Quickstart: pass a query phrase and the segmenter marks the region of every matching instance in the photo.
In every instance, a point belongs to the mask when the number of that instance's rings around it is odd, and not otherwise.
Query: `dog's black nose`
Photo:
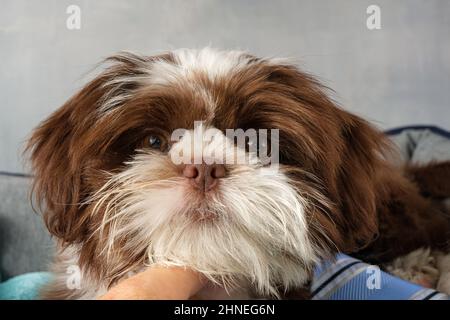
[[[225,177],[225,169],[224,165],[220,164],[213,164],[209,165],[204,163],[202,164],[193,164],[185,165],[183,172],[183,176],[190,179],[199,190],[203,191],[207,191],[211,189],[217,185],[218,179]]]

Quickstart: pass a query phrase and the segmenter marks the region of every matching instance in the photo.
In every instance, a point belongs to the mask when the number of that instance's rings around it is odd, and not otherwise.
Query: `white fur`
[[[184,133],[174,133],[172,137],[172,142],[175,142],[169,152],[169,156],[174,164],[200,164],[203,162],[210,164],[214,163],[221,164],[238,165],[242,164],[255,165],[259,165],[260,162],[256,154],[256,150],[247,152],[245,149],[245,135],[241,136],[235,145],[233,140],[235,136],[227,138],[220,130],[213,127],[209,127],[205,128],[203,122],[196,122],[196,128],[193,130],[180,130]]]
[[[432,251],[428,248],[422,248],[411,252],[404,256],[396,258],[394,261],[386,265],[386,270],[394,275],[406,280],[423,286],[435,288],[439,291],[450,294],[450,254],[446,255],[438,251]]]
[[[208,76],[209,79],[213,81],[230,73],[238,71],[248,63],[249,58],[245,56],[244,52],[238,51],[220,51],[207,47],[199,50],[191,49],[180,49],[173,52],[176,62],[175,64],[164,61],[158,61],[152,65],[152,83],[165,84],[172,84],[181,81],[190,80],[195,72],[201,72]]]
[[[143,152],[134,158],[123,172],[113,176],[93,199],[99,209],[106,205],[106,213],[101,227],[98,231],[109,240],[104,252],[108,257],[108,268],[115,268],[118,264],[120,250],[147,251],[147,264],[188,266],[200,272],[221,286],[251,285],[260,293],[278,295],[277,285],[281,284],[285,288],[302,285],[307,281],[309,269],[318,259],[318,250],[309,237],[308,226],[305,220],[305,208],[308,204],[290,184],[288,178],[280,171],[256,165],[244,165],[228,166],[228,177],[220,179],[218,190],[207,195],[203,198],[198,196],[186,180],[177,176],[170,176],[170,161],[167,155]],[[125,239],[125,245],[118,246],[119,241]],[[203,152],[211,152],[211,148],[205,148]],[[224,148],[216,143],[216,148]],[[95,210],[93,214],[101,214]]]
[[[107,292],[107,288],[106,284],[98,281],[87,272],[79,268],[79,247],[76,245],[72,245],[58,250],[57,259],[56,263],[54,263],[52,272],[53,280],[51,284],[52,288],[56,287],[70,293],[66,298],[82,300],[89,300],[97,298]],[[75,281],[80,283],[73,287],[69,284],[75,284]]]
[[[215,104],[215,100],[207,90],[199,83],[193,80],[196,73],[202,73],[208,77],[212,82],[231,73],[236,72],[248,64],[249,59],[244,52],[238,51],[221,51],[207,47],[199,50],[189,49],[181,49],[177,50],[172,53],[176,63],[174,63],[163,60],[148,61],[130,53],[123,52],[119,56],[125,60],[132,61],[136,67],[133,73],[124,76],[118,75],[114,75],[112,79],[104,83],[103,87],[107,89],[107,92],[100,103],[99,114],[104,115],[122,105],[134,95],[139,90],[157,86],[179,85],[190,88],[194,94],[205,100],[206,104],[214,108]],[[136,86],[136,90],[123,90],[124,86],[132,84]]]

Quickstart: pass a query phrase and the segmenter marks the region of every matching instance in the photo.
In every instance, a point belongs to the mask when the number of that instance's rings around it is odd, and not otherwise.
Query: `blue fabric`
[[[424,288],[418,285],[400,279],[382,271],[376,266],[371,265],[350,257],[343,254],[338,254],[335,261],[328,261],[321,264],[316,268],[311,288],[313,299],[318,300],[446,300],[450,297],[433,289]]]
[[[0,284],[0,300],[33,300],[38,299],[38,295],[39,291],[44,285],[48,283],[51,278],[51,274],[47,272],[36,272],[32,273],[28,273],[14,277]]]

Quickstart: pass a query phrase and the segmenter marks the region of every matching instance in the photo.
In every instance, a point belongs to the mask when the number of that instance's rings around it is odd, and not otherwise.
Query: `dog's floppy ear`
[[[272,84],[275,92],[272,101],[280,101],[271,119],[283,119],[271,125],[280,128],[280,152],[283,164],[297,167],[316,176],[323,186],[318,191],[328,204],[327,209],[319,205],[315,206],[317,211],[314,218],[331,240],[339,249],[348,252],[356,251],[369,243],[377,235],[378,227],[376,207],[381,187],[376,174],[386,169],[384,154],[390,150],[389,143],[383,134],[361,118],[342,109],[327,95],[328,89],[313,77],[290,65],[269,65],[267,78]]]
[[[384,154],[390,151],[389,143],[384,135],[362,119],[341,109],[337,109],[339,115],[340,129],[344,144],[340,154],[339,164],[336,174],[336,199],[341,217],[345,222],[342,229],[343,235],[344,250],[351,252],[357,251],[369,244],[378,233],[378,226],[377,205],[380,200],[379,195],[384,187],[380,183],[378,178],[380,170],[386,170]]]
[[[68,241],[74,240],[69,235],[71,229],[74,236],[77,231],[77,224],[82,217],[77,215],[81,196],[81,177],[71,157],[72,150],[71,145],[75,135],[75,109],[80,107],[78,103],[85,103],[80,97],[74,97],[48,119],[35,129],[28,143],[27,149],[31,151],[32,168],[34,173],[33,188],[33,195],[40,209],[44,210],[44,218],[49,231],[54,235]],[[45,209],[41,208],[45,201]]]
[[[101,149],[98,124],[99,112],[107,113],[109,109],[116,107],[128,97],[130,92],[137,87],[149,63],[154,57],[142,57],[127,53],[114,56],[106,60],[112,64],[83,88],[34,130],[25,151],[30,154],[32,167],[34,175],[33,196],[39,209],[43,214],[46,224],[50,232],[57,237],[67,242],[80,241],[85,235],[86,222],[89,218],[89,214],[85,212],[83,204],[90,192],[87,187],[83,173],[89,165],[95,149]],[[98,109],[105,108],[105,98],[110,102],[107,106],[108,110]]]
[[[93,125],[97,103],[104,93],[102,87],[104,80],[100,77],[92,81],[37,127],[33,132],[28,142],[27,149],[31,157],[32,170],[34,174],[33,185],[33,199],[42,213],[47,227],[52,234],[65,241],[71,242],[81,238],[83,231],[82,229],[88,216],[83,213],[83,207],[82,203],[86,196],[83,186],[81,171],[84,159],[80,158],[82,150],[78,149],[80,145],[79,139],[83,139],[86,129]]]

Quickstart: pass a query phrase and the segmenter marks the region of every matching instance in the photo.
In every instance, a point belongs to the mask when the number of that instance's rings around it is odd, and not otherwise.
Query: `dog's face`
[[[307,281],[312,267],[318,259],[337,250],[355,251],[371,239],[376,231],[374,173],[382,163],[380,156],[384,141],[380,134],[359,118],[337,108],[314,78],[283,62],[261,59],[239,52],[204,50],[183,50],[152,57],[123,54],[111,57],[107,68],[35,130],[29,144],[35,176],[34,194],[40,203],[45,203],[44,216],[49,230],[66,245],[74,245],[79,251],[81,265],[93,275],[111,282],[145,263],[190,266],[222,284],[249,281],[263,294],[277,294],[278,290],[298,286]],[[267,132],[265,144],[260,135],[255,147],[244,138],[244,146],[225,134],[230,130]],[[262,161],[264,147],[271,161]]]

